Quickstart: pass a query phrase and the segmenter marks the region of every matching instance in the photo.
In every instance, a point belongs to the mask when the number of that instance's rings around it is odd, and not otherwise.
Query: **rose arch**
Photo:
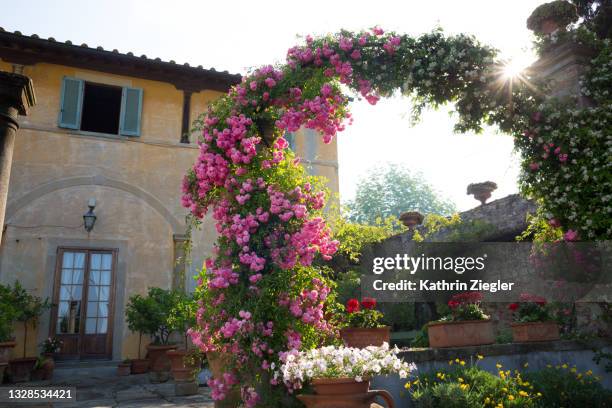
[[[417,114],[423,108],[454,102],[457,132],[481,131],[483,125],[495,125],[502,131],[513,135],[523,158],[523,186],[552,213],[549,217],[577,235],[580,221],[564,218],[565,209],[550,197],[546,168],[551,173],[562,172],[572,158],[569,143],[551,143],[546,135],[553,125],[549,120],[560,120],[559,108],[551,113],[543,105],[543,96],[530,78],[510,81],[502,75],[503,66],[495,50],[466,35],[446,36],[439,30],[414,38],[375,28],[369,31],[339,33],[315,39],[307,36],[304,44],[290,48],[284,66],[264,66],[249,74],[225,96],[213,103],[200,121],[201,133],[199,158],[184,180],[182,201],[196,220],[208,212],[215,220],[219,238],[199,280],[197,326],[190,330],[192,341],[208,355],[211,365],[223,367],[211,382],[214,399],[239,397],[248,406],[285,406],[278,401],[289,389],[276,369],[292,350],[313,348],[333,341],[336,336],[333,318],[334,296],[325,268],[312,265],[317,256],[328,260],[338,248],[323,217],[327,194],[321,181],[307,174],[282,136],[303,127],[318,131],[328,144],[350,119],[348,94],[355,93],[374,105],[380,98],[399,92],[412,97]],[[580,231],[583,235],[603,233],[594,227]]]

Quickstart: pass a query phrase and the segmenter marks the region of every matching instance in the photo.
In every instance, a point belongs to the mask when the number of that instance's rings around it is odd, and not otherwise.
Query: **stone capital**
[[[33,86],[31,79],[26,76],[18,74],[0,71],[0,110],[9,112],[14,109],[20,115],[24,116],[28,114],[28,110],[36,103],[36,99]]]

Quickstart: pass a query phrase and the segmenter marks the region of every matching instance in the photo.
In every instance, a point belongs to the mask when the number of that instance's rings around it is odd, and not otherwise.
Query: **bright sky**
[[[514,0],[360,1],[310,0],[306,2],[271,1],[125,0],[94,1],[90,0],[31,0],[13,2],[0,14],[0,25],[7,31],[18,30],[27,35],[36,34],[44,38],[52,36],[57,40],[102,47],[167,60],[242,73],[248,68],[283,60],[287,49],[296,43],[296,35],[323,34],[344,28],[357,30],[378,25],[386,29],[416,35],[429,31],[438,25],[450,33],[466,32],[501,50],[504,56],[513,58],[525,66],[535,59],[530,50],[531,36],[524,24],[531,11],[544,0]],[[498,183],[493,199],[517,192],[518,158],[512,151],[512,138],[490,130],[481,135],[461,135],[452,133],[453,122],[447,112],[427,112],[418,126],[410,127],[409,119],[410,105],[406,98],[392,98],[372,107],[364,102],[353,104],[354,124],[339,136],[340,185],[342,200],[350,199],[354,194],[356,182],[373,166],[393,162],[420,172],[443,195],[454,201],[460,210],[472,208],[478,203],[465,193],[468,183],[490,180]]]

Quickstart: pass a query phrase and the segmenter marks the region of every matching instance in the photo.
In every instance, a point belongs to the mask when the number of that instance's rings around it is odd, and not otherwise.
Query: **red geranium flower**
[[[509,310],[514,311],[516,311],[519,307],[518,303],[513,303],[508,306]]]
[[[453,309],[459,306],[461,304],[457,301],[453,300],[449,300],[448,302],[448,306]]]
[[[364,297],[362,300],[361,305],[363,308],[371,310],[375,308],[377,303],[376,299],[368,297]]]
[[[358,312],[360,308],[360,304],[358,300],[353,298],[354,299],[350,299],[347,301],[346,308],[347,312],[350,313]]]

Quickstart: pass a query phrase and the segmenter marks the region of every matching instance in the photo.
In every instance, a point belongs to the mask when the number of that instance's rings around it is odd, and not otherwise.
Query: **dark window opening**
[[[82,109],[81,130],[102,133],[115,134],[119,134],[119,127],[122,93],[122,88],[88,83],[85,84]]]

